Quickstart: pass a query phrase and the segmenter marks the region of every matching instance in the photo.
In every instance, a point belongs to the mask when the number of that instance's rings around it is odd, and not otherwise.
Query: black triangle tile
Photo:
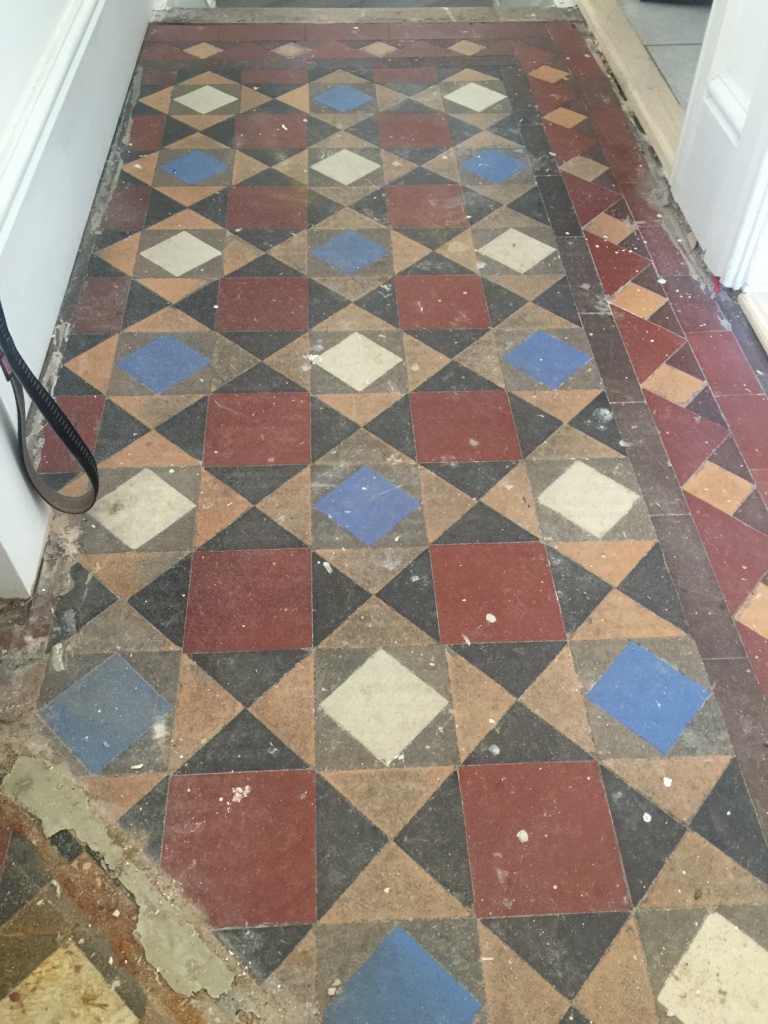
[[[166,120],[162,142],[160,148],[166,149],[178,142],[195,134],[195,130],[172,117],[168,117]]]
[[[416,391],[440,391],[444,392],[467,391],[500,390],[498,386],[490,381],[458,363],[451,362],[420,386]]]
[[[224,189],[223,190],[211,196],[209,196],[190,207],[191,210],[222,228],[226,228],[227,222],[228,199],[229,197],[228,190]]]
[[[461,796],[458,775],[454,771],[395,838],[395,842],[414,860],[458,900],[466,906],[472,906],[473,896]]]
[[[458,234],[466,229],[462,227],[437,227],[419,228],[401,227],[397,228],[398,233],[428,248],[436,250],[448,242]],[[468,270],[462,271],[466,274]]]
[[[200,667],[243,705],[249,706],[306,657],[306,652],[302,650],[285,651],[236,652],[230,653],[195,653],[190,656]]]
[[[511,462],[441,463],[424,463],[425,467],[448,482],[476,499],[480,499],[512,469],[518,463]]]
[[[171,198],[152,188],[150,194],[144,226],[148,228],[160,222],[185,210],[185,207]]]
[[[218,389],[218,393],[264,393],[287,392],[300,392],[304,390],[301,386],[277,371],[265,363],[261,363],[248,369],[242,374]]]
[[[331,575],[326,571],[320,558],[313,557],[313,628],[314,644],[318,645],[339,627],[348,617],[368,600],[372,596],[336,568]]]
[[[646,608],[670,622],[687,633],[688,628],[678,595],[667,569],[660,545],[656,543],[618,587],[620,591]]]
[[[201,460],[203,455],[208,406],[208,398],[203,398],[167,420],[156,428],[157,432],[187,453],[193,458]]]
[[[557,1024],[592,1024],[594,1023],[582,1015],[579,1010],[574,1007],[570,1007]]]
[[[515,697],[521,696],[555,658],[565,645],[565,641],[536,641],[532,642],[455,645],[453,650],[495,681]]]
[[[482,283],[491,322],[494,327],[500,324],[511,316],[526,304],[526,300],[505,288],[493,282],[483,279]]]
[[[428,549],[420,555],[383,588],[379,591],[377,596],[398,613],[403,616],[436,641],[440,640],[430,555]]]
[[[65,366],[60,369],[55,385],[54,392],[57,398],[64,396],[97,396],[101,393]]]
[[[597,965],[625,923],[629,915],[623,911],[591,914],[543,915],[487,919],[483,923],[562,994],[569,999],[574,997]]]
[[[332,408],[313,396],[310,401],[311,419],[311,445],[312,459],[317,460],[329,452],[347,438],[360,429],[358,425]]]
[[[567,633],[571,633],[577,629],[608,594],[613,590],[611,586],[584,568],[554,549],[548,549],[547,553],[565,627]]]
[[[296,108],[282,102],[276,95],[270,101],[261,105],[257,110],[257,116],[267,115],[284,116],[288,115],[291,116],[296,116]]]
[[[315,226],[333,215],[343,208],[340,204],[318,192],[309,189],[307,196],[307,223],[309,228]]]
[[[717,401],[709,387],[705,388],[688,404],[687,409],[696,415],[702,417],[727,429],[727,424],[721,412]]]
[[[366,424],[366,430],[412,459],[416,460],[416,451],[410,402],[410,398],[406,395],[372,420]]]
[[[224,333],[225,337],[260,359],[267,359],[276,352],[280,350],[301,336],[305,332],[287,331],[235,332]]]
[[[234,928],[224,929],[214,932],[217,938],[237,959],[257,982],[262,983],[271,975],[298,945],[311,928],[311,924],[294,924],[249,928]]]
[[[50,836],[50,842],[58,852],[68,863],[72,863],[84,850],[84,846],[79,842],[71,831],[67,829],[63,829],[58,832]]]
[[[95,458],[99,464],[149,432],[147,427],[108,399],[105,403],[97,440],[94,451]]]
[[[464,200],[468,218],[471,223],[475,224],[482,220],[499,207],[499,203],[469,188],[464,188]]]
[[[178,775],[262,771],[275,771],[306,768],[305,763],[247,710],[243,710],[177,770]]]
[[[580,325],[580,318],[569,286],[566,280],[562,279],[537,297],[535,301],[536,305],[576,325]]]
[[[762,881],[768,883],[768,845],[759,825],[751,799],[738,764],[734,758],[728,766],[692,821],[690,827],[737,863]]]
[[[686,831],[685,827],[674,818],[664,812],[606,768],[601,767],[602,778],[624,867],[625,875],[633,902],[636,906],[646,893]]]
[[[189,295],[175,304],[178,309],[211,330],[215,329],[216,321],[219,291],[219,282],[215,281]]]
[[[74,472],[72,473],[45,473],[41,474],[45,483],[55,491],[60,491],[69,483],[81,474]]]
[[[121,271],[110,264],[97,255],[93,255],[88,262],[87,277],[118,278],[124,278],[125,274]],[[113,233],[103,232],[99,242],[105,247],[111,243],[103,236],[112,234]],[[119,234],[114,240],[119,241],[126,236]]]
[[[550,762],[590,761],[590,756],[579,747],[520,703],[516,703],[503,717],[491,732],[487,734],[465,761],[466,765],[481,765]]]
[[[510,401],[514,420],[523,457],[527,457],[535,450],[562,425],[561,421],[537,408],[515,394],[510,394]]]
[[[472,508],[437,539],[434,544],[505,543],[534,542],[538,539],[510,520],[480,502]]]
[[[493,134],[505,139],[522,145],[523,139],[516,120],[513,116],[509,116],[494,124],[490,129]]]
[[[130,286],[123,319],[123,330],[168,307],[168,302],[156,293],[145,287],[136,280],[132,280]]]
[[[420,165],[428,163],[444,153],[444,149],[431,147],[388,147],[389,152],[413,164]]]
[[[4,924],[28,902],[50,879],[33,845],[16,831],[11,831],[6,853],[4,855],[4,869],[0,874],[0,925]]]
[[[292,466],[227,467],[208,467],[207,471],[253,504],[256,504],[283,484],[306,468],[304,465]]]
[[[408,332],[414,337],[451,359],[455,357],[485,334],[487,333],[487,329],[459,329],[433,330],[415,330]]]
[[[157,784],[143,797],[119,818],[118,824],[143,840],[143,851],[155,861],[159,862],[161,858],[167,800],[170,780],[167,776]]]
[[[242,150],[248,155],[271,167],[280,163],[297,154],[297,150],[293,148],[262,147],[254,149]],[[297,182],[289,178],[288,181],[295,187]],[[262,176],[253,176],[258,178],[258,184],[262,184]]]
[[[230,148],[234,148],[235,142],[235,134],[236,122],[235,118],[230,118],[204,130],[203,134],[212,139],[221,143]]]
[[[318,775],[316,792],[317,836],[317,917],[321,918],[387,843],[387,838],[384,833],[359,811],[337,790]]]
[[[348,128],[347,131],[360,139],[369,143],[370,145],[380,147],[380,140],[378,120],[377,116],[372,116]]]
[[[399,327],[399,313],[395,291],[394,282],[390,281],[378,287],[357,300],[356,305],[394,327]]]
[[[253,177],[258,177],[258,185],[279,186],[297,188],[297,182],[293,179],[272,167],[269,167]]]
[[[237,237],[263,251],[270,249],[286,241],[295,235],[295,231],[289,228],[276,228],[268,229],[250,228],[237,231]],[[277,260],[267,260],[263,256],[242,267],[232,271],[230,275],[240,277],[299,276],[303,275]],[[267,267],[273,267],[276,272],[271,274]]]
[[[313,280],[308,280],[308,296],[309,328],[315,327],[322,322],[348,305],[348,300],[334,292],[318,282]]]
[[[307,126],[307,141],[309,146],[317,145],[327,138],[337,133],[338,128],[316,118],[310,117]]]
[[[48,648],[52,647],[73,635],[117,601],[115,595],[95,576],[90,573],[77,562],[70,571],[71,588],[59,599],[54,614],[49,635]]]
[[[467,269],[438,253],[433,251],[403,271],[401,276],[429,275],[467,275]]]
[[[424,167],[416,167],[407,174],[393,182],[393,186],[406,185],[444,185],[447,183],[454,184],[451,180],[444,177]]]
[[[148,621],[174,644],[180,647],[183,643],[192,558],[188,555],[131,597],[128,603]]]
[[[381,188],[357,201],[351,208],[357,212],[385,226],[389,226],[387,201],[385,189]]]
[[[446,116],[453,145],[459,146],[477,134],[478,130],[476,125],[468,124],[464,121],[449,115]]]
[[[545,224],[549,223],[548,216],[540,193],[538,189],[534,187],[512,203],[508,204],[509,208],[525,216]]]
[[[621,435],[606,395],[602,392],[574,417],[570,421],[570,425],[576,428],[622,455],[626,455],[627,450],[622,441]]]
[[[734,514],[734,518],[748,525],[762,533],[768,535],[768,510],[759,492],[753,491],[744,501]]]
[[[257,508],[251,508],[231,524],[205,543],[199,550],[240,550],[294,548],[307,547],[304,543]]]
[[[411,113],[416,114],[426,114],[434,116],[435,112],[434,109],[420,102],[416,99],[412,97],[407,97],[392,106],[387,108],[387,114]]]

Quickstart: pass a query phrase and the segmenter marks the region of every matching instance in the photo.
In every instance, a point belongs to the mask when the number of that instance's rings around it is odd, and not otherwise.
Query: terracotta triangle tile
[[[627,1024],[645,1024],[656,1019],[657,1013],[656,999],[652,989],[637,925],[634,919],[630,919],[609,948],[576,997],[573,1003],[595,1024],[613,1024],[617,1021]]]
[[[237,185],[263,171],[267,167],[261,161],[249,156],[241,151],[236,151],[234,156],[232,176],[232,184]]]
[[[135,773],[129,776],[82,776],[77,779],[77,784],[84,792],[90,804],[96,812],[115,822],[131,807],[141,799],[165,777],[164,773]]]
[[[264,982],[263,987],[276,1003],[284,1020],[296,1024],[317,1024],[317,942],[316,933],[312,929],[300,943]]]
[[[162,466],[198,466],[200,461],[193,458],[157,432],[151,431],[101,463],[102,468],[116,468]]]
[[[310,654],[264,694],[250,707],[251,712],[281,740],[309,765],[314,764],[315,750],[314,656]]]
[[[356,433],[346,439],[315,463],[319,465],[346,465],[367,463],[371,465],[413,465],[413,460],[385,442],[371,434],[364,428],[360,428]]]
[[[177,302],[204,286],[206,282],[201,279],[185,278],[139,278],[142,284],[171,303]]]
[[[381,224],[356,210],[348,208],[342,208],[315,226],[324,230],[351,230],[362,231],[383,229]]]
[[[244,87],[241,90],[239,109],[239,113],[247,113],[269,102],[271,98],[263,95],[255,90]],[[283,95],[280,100],[285,100]]]
[[[406,619],[377,598],[373,597],[358,609],[319,646],[326,648],[341,648],[346,647],[354,649],[386,647],[417,646],[432,646],[434,641]]]
[[[106,393],[112,374],[118,338],[114,336],[97,345],[71,360],[65,365],[87,383],[102,393]]]
[[[568,422],[592,401],[601,392],[595,388],[588,390],[566,390],[542,392],[515,392],[522,398],[529,403],[564,422]]]
[[[166,332],[180,333],[181,332],[198,333],[205,330],[202,324],[178,309],[172,307],[168,307],[126,328],[126,333],[146,333],[150,334]]]
[[[307,333],[280,349],[268,358],[265,362],[274,369],[303,388],[309,390],[311,363],[309,359],[310,347],[310,338]]]
[[[288,530],[305,543],[309,544],[311,540],[311,472],[308,466],[259,502],[257,507],[282,527]]]
[[[207,472],[203,470],[198,502],[195,542],[195,547],[201,546],[233,522],[250,507],[250,503],[243,497]]]
[[[154,428],[200,399],[198,395],[152,395],[150,396],[112,396],[111,401],[150,428]]]
[[[335,134],[324,139],[322,143],[324,148],[352,149],[371,148],[371,143],[342,129]]]
[[[242,710],[242,705],[188,657],[182,655],[174,718],[174,724],[169,764],[172,770],[186,760]]]
[[[310,107],[310,91],[308,85],[303,85],[295,89],[280,95],[280,102],[287,104],[305,113],[309,113]]]
[[[685,635],[680,629],[646,609],[619,591],[613,590],[590,615],[573,636],[573,641],[631,638],[676,637]]]
[[[303,231],[270,249],[270,255],[303,274],[307,274],[308,260],[307,233]]]
[[[123,649],[133,651],[155,651],[174,650],[175,646],[128,604],[119,603],[112,605],[62,644],[65,651],[72,654],[81,654],[113,652],[116,635],[120,637]]]
[[[576,672],[570,650],[566,647],[519,699],[533,712],[583,749],[592,753],[595,749],[585,707],[583,689]]]
[[[447,78],[446,81],[463,82],[481,82],[494,80],[493,76],[478,70],[470,68],[464,68]]]
[[[451,773],[453,769],[449,766],[345,771],[324,773],[324,777],[356,807],[392,839],[413,817]]]
[[[141,101],[146,106],[165,114],[169,113],[173,95],[173,87],[167,87],[153,94],[143,97]]]
[[[343,415],[362,426],[369,422],[396,402],[402,396],[397,393],[376,393],[348,394],[340,393],[338,394],[321,394],[316,397]]]
[[[642,257],[605,239],[599,238],[587,233],[586,238],[602,284],[607,295],[612,295],[643,270],[650,265],[649,261]]]
[[[234,236],[229,236],[223,251],[223,274],[227,275],[232,273],[252,262],[261,254],[261,250]]]
[[[492,276],[488,278],[529,301],[534,301],[549,288],[562,279],[563,274],[535,275],[521,275],[504,275]]]
[[[499,358],[497,345],[493,334],[489,333],[472,344],[455,358],[455,362],[469,369],[501,387],[504,387],[504,377]]]
[[[309,168],[308,151],[303,151],[288,158],[275,165],[275,170],[304,185],[308,184]]]
[[[157,187],[156,190],[170,199],[185,206],[191,206],[221,191],[221,186],[198,186],[178,187],[173,186],[169,187]]]
[[[430,253],[428,248],[394,230],[390,232],[393,265],[395,273],[400,273]]]
[[[768,570],[768,537],[762,533],[691,495],[687,495],[687,501],[720,585],[732,614],[736,612]]]
[[[220,335],[216,340],[215,352],[212,364],[209,369],[211,376],[211,392],[215,391],[257,364],[259,360],[245,349]]]
[[[692,832],[688,832],[670,857],[643,901],[643,908],[663,908],[667,909],[693,907],[700,909],[707,907],[768,904],[768,886],[733,861],[706,840]]]
[[[317,550],[318,556],[337,568],[356,583],[372,594],[376,593],[395,577],[421,553],[422,549],[417,547],[399,548],[387,548],[386,557],[382,558],[381,549],[351,548],[336,550]]]
[[[448,364],[450,360],[445,356],[409,335],[405,334],[403,338],[403,345],[409,388],[414,390]]]
[[[484,926],[478,922],[478,928],[483,975],[487,998],[485,1010],[487,1024],[508,1024],[512,1021],[518,1021],[522,1024],[558,1024],[569,1006],[568,1001],[512,950]]]
[[[563,542],[551,544],[559,551],[588,570],[613,586],[618,586],[651,548],[654,541],[643,541],[595,542]]]
[[[527,303],[503,323],[504,329],[525,330],[532,332],[536,330],[555,331],[564,329],[573,330],[574,324],[533,303]]]
[[[525,463],[519,463],[489,491],[482,497],[482,502],[534,535],[540,538],[541,530],[538,521],[535,503]]]
[[[531,453],[530,458],[536,460],[617,459],[621,457],[616,451],[568,424],[564,424]]]
[[[320,283],[329,288],[350,302],[354,302],[368,293],[374,286],[383,284],[389,279],[389,272],[387,268],[375,274],[362,278],[341,276],[324,276],[316,278]]]
[[[124,165],[123,170],[146,184],[151,185],[154,179],[159,159],[159,153],[154,153],[140,158],[140,159]]]
[[[122,600],[126,601],[172,566],[178,559],[178,552],[142,554],[144,553],[127,552],[118,554],[108,554],[82,555],[80,560],[84,567],[95,574],[108,588]]]
[[[135,234],[103,249],[98,252],[99,257],[128,276],[132,275],[134,270],[139,251],[139,247],[141,240],[141,234]]]
[[[564,172],[562,176],[581,224],[589,223],[599,214],[604,212],[621,199],[620,194],[614,191]]]
[[[147,231],[209,230],[221,231],[220,226],[195,211],[186,209],[175,213],[150,227]]]
[[[184,85],[229,85],[238,84],[231,79],[212,71],[204,71],[197,75],[185,80]]]
[[[382,85],[377,85],[375,88],[377,107],[381,113],[400,103],[405,99],[403,94],[387,87]]]
[[[172,150],[177,149],[189,150],[206,149],[229,149],[226,145],[203,133],[196,132],[165,147]]]
[[[680,757],[645,759],[614,759],[604,761],[607,767],[662,809],[682,821],[688,822],[697,811],[719,779],[731,759],[727,756],[709,756],[705,757]],[[670,781],[670,785],[665,785],[665,779]]]
[[[470,913],[428,874],[396,846],[390,842],[375,858],[342,895],[322,920],[322,924],[338,924],[382,920],[391,921],[421,919],[453,919],[467,917]]]
[[[406,159],[382,150],[380,154],[384,183],[388,184],[392,183],[405,175],[414,169],[417,165]],[[360,148],[366,145],[358,140],[356,147],[351,145],[347,148]]]
[[[474,499],[424,467],[419,467],[419,473],[422,495],[422,503],[427,536],[430,542],[434,541],[463,516],[475,503]]]
[[[437,249],[438,253],[476,274],[478,267],[478,261],[477,250],[471,230],[467,230],[455,236]]]
[[[174,119],[199,132],[203,132],[229,119],[229,115],[203,115],[173,114]]]
[[[363,332],[367,330],[382,331],[392,331],[392,326],[374,315],[355,305],[351,304],[343,309],[333,314],[320,324],[318,328],[327,331],[359,331]]]
[[[460,760],[464,760],[494,727],[514,702],[514,697],[490,678],[456,654],[447,652],[453,710]]]

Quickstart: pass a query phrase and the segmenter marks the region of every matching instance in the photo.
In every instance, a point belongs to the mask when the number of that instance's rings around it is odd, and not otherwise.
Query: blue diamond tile
[[[495,184],[501,184],[526,166],[523,162],[508,155],[492,149],[485,149],[475,156],[462,163],[461,167]]]
[[[587,694],[589,700],[610,714],[622,724],[665,754],[674,746],[686,727],[694,718],[709,695],[707,690],[635,642],[631,642]]]
[[[209,178],[228,170],[228,165],[206,153],[202,151],[193,151],[162,166],[163,171],[177,178],[188,185],[196,185]]]
[[[482,1005],[418,943],[400,927],[396,927],[352,977],[324,1012],[324,1024],[435,1024],[470,1024]]]
[[[121,359],[116,365],[157,394],[164,392],[210,364],[209,359],[171,334],[161,336],[135,352]]]
[[[316,249],[312,250],[312,254],[347,275],[354,275],[372,263],[380,259],[387,254],[388,250],[375,242],[351,230],[346,230]]]
[[[48,704],[41,713],[49,726],[92,773],[99,772],[170,711],[172,707],[119,655],[112,655]]]
[[[358,471],[316,503],[316,508],[367,545],[372,545],[383,537],[408,515],[419,507],[419,503],[403,490],[376,472],[366,467]]]
[[[508,363],[552,389],[557,389],[590,360],[590,356],[542,331],[537,331],[525,341],[506,355],[504,359]]]
[[[337,85],[313,97],[316,101],[339,112],[346,113],[372,101],[372,97],[362,91],[346,85]]]

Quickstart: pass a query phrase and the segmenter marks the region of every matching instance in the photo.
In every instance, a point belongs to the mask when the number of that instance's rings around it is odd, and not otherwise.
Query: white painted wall
[[[108,151],[155,0],[0,0],[0,108],[3,112],[0,151],[0,293],[17,346],[35,373],[41,370]],[[20,470],[13,446],[15,415],[10,387],[0,380],[0,597],[24,597],[32,593],[49,523],[49,509],[34,496]]]

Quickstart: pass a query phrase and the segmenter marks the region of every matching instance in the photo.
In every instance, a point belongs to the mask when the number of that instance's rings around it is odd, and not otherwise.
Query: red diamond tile
[[[192,652],[208,652],[298,649],[312,646],[311,556],[308,549],[270,550],[196,552],[193,557],[184,648]]]
[[[73,320],[73,330],[77,333],[117,333],[121,328],[131,282],[128,278],[89,278],[84,283],[79,294]]]
[[[552,151],[555,153],[559,164],[563,163],[593,147],[596,143],[596,139],[575,129],[568,129],[556,124],[545,122],[545,127]]]
[[[565,639],[565,633],[544,546],[540,544],[522,542],[511,544],[434,545],[431,554],[441,639],[445,644]]]
[[[481,281],[478,277],[461,275],[439,275],[429,276],[415,275],[396,277],[396,289],[401,327],[406,330],[431,329],[473,329],[490,327],[489,314]]]
[[[684,338],[618,307],[613,306],[613,311],[616,322],[639,380],[644,381],[660,366],[684,344]]]
[[[297,186],[246,186],[230,190],[227,217],[227,228],[234,229],[306,228],[307,224],[307,190]]]
[[[556,55],[551,52],[529,44],[523,41],[515,41],[512,45],[512,49],[516,56],[524,72],[527,74],[544,64],[551,65],[555,62],[555,66],[558,66]],[[496,34],[491,31],[491,35]]]
[[[587,224],[599,214],[604,212],[621,199],[620,194],[614,191],[564,172],[562,176],[567,188],[579,220],[582,225]]]
[[[250,149],[255,148],[273,148],[304,149],[307,145],[307,123],[304,117],[298,114],[241,114],[236,117],[234,144],[236,148]]]
[[[750,469],[768,469],[768,397],[761,394],[735,397],[720,397],[718,401],[746,463]]]
[[[212,396],[209,403],[204,455],[204,464],[214,466],[305,465],[310,463],[310,397],[304,393],[258,393],[254,394],[220,394]]]
[[[88,447],[93,449],[97,438],[105,401],[103,396],[68,396],[57,399],[58,403],[69,418]],[[47,424],[42,435],[44,439],[39,468],[41,472],[78,472],[80,467],[63,443]]]
[[[417,455],[420,462],[472,462],[514,460],[522,458],[508,398],[504,392],[499,391],[461,392],[420,392],[410,395]]]
[[[189,898],[199,905],[215,928],[249,927],[267,924],[311,923],[315,918],[315,774],[306,770],[175,776],[170,783],[161,863],[164,869],[179,882]]]
[[[386,188],[389,223],[395,227],[461,227],[468,226],[466,211],[464,205],[462,187],[455,185],[397,185]]]
[[[586,238],[602,284],[607,295],[612,295],[625,285],[644,269],[650,265],[648,260],[607,240],[595,237],[587,232]]]
[[[763,391],[735,336],[729,331],[689,333],[689,340],[692,348],[714,394],[720,396],[732,396],[749,394],[762,395]]]
[[[676,474],[681,483],[687,481],[692,474],[728,435],[728,431],[718,424],[714,423],[649,392],[645,392],[645,397]]]
[[[381,114],[378,119],[381,145],[385,148],[434,147],[450,147],[452,143],[448,121],[444,114],[398,113],[394,114]]]
[[[221,280],[219,290],[219,307],[216,320],[217,329],[223,331],[249,331],[306,330],[308,325],[308,286],[305,277],[285,278],[226,278]]]
[[[708,555],[731,612],[736,612],[745,599],[768,570],[768,537],[764,534],[691,495],[685,495]]]
[[[481,917],[614,911],[631,908],[616,839],[598,767],[594,762],[494,765],[459,769],[477,914]]]

